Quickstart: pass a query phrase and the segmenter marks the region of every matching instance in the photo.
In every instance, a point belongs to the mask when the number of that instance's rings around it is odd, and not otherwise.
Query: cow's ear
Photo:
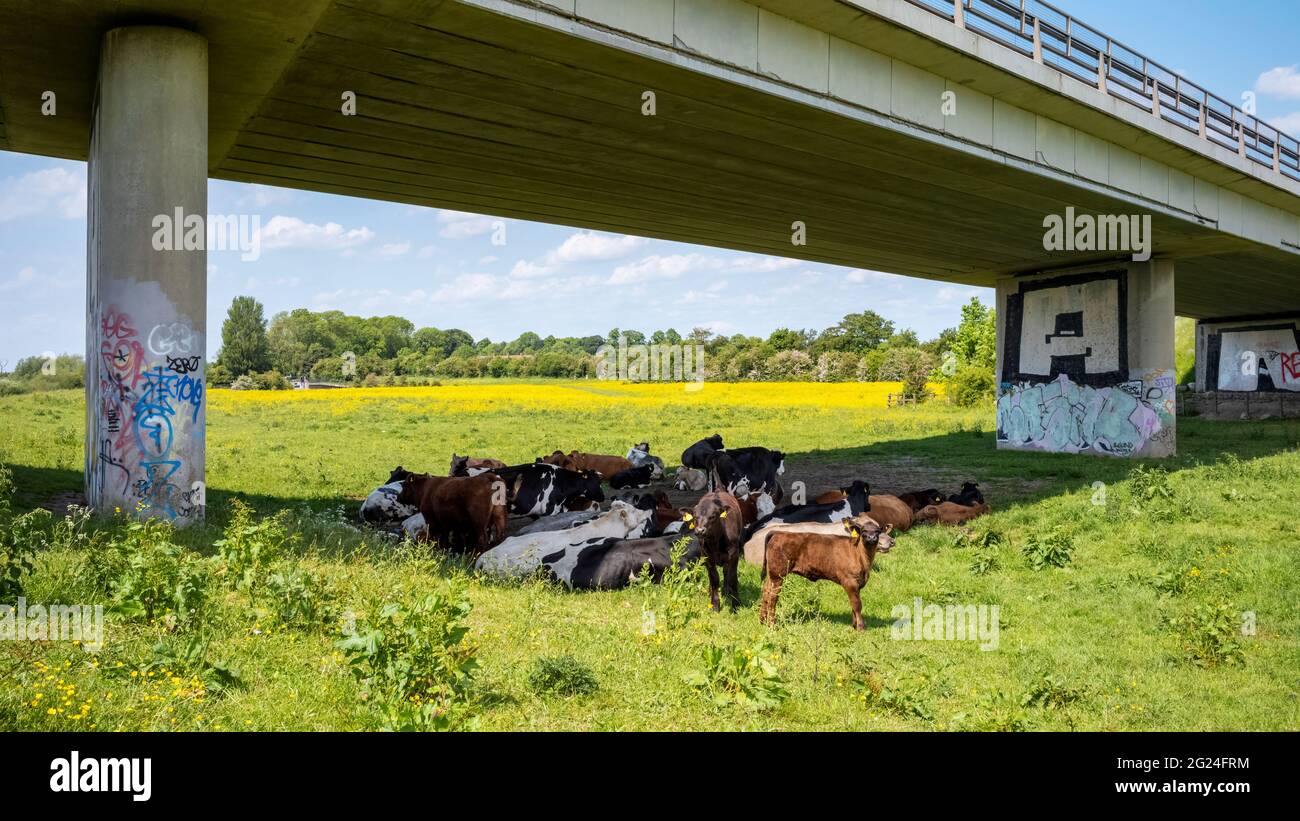
[[[849,519],[845,519],[841,521],[843,521],[843,525],[846,532],[851,532],[852,528],[852,525]]]

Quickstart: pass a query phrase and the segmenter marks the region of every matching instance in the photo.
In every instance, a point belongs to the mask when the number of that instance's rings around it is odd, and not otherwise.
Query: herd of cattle
[[[708,574],[712,607],[719,611],[724,597],[733,611],[739,606],[738,567],[740,558],[764,568],[760,619],[771,624],[783,578],[790,573],[840,583],[849,595],[855,629],[863,629],[859,591],[865,585],[876,554],[890,551],[894,535],[922,523],[961,524],[990,510],[976,484],[970,481],[949,497],[932,488],[893,495],[872,494],[864,480],[820,494],[810,502],[780,506],[786,496],[778,478],[784,473],[784,453],[763,447],[727,448],[716,434],[687,447],[671,484],[676,490],[702,493],[694,506],[674,506],[663,489],[647,490],[653,484],[667,482],[663,461],[643,441],[621,456],[556,451],[529,464],[509,466],[499,460],[453,455],[448,477],[414,473],[398,466],[361,506],[362,521],[420,540],[433,540],[442,548],[475,556],[478,571],[501,577],[523,577],[539,571],[573,589],[614,589],[625,587],[644,570],[657,582],[675,558],[682,565],[702,558]],[[508,536],[509,516],[534,520]],[[620,494],[605,505],[604,484]]]

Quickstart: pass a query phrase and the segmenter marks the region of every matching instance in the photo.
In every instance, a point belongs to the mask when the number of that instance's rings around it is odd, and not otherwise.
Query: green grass
[[[1196,327],[1196,320],[1184,317],[1177,317],[1175,327],[1175,362],[1176,384],[1190,384],[1195,380]]]
[[[463,411],[454,402],[375,395],[362,401],[240,405],[214,399],[208,421],[209,522],[177,533],[175,540],[209,556],[229,518],[229,499],[239,496],[263,513],[291,509],[304,565],[328,579],[342,610],[361,613],[382,600],[410,600],[452,585],[472,603],[469,638],[478,655],[472,709],[482,729],[952,729],[1217,730],[1300,729],[1300,482],[1300,425],[1292,422],[1221,423],[1179,419],[1179,456],[1156,464],[1169,474],[1132,478],[1135,461],[996,451],[990,409],[967,411],[940,405],[894,410],[860,407],[763,407],[673,400],[651,406],[620,400],[616,385],[597,404],[538,401],[533,393]],[[771,630],[758,623],[759,569],[742,564],[740,613],[708,614],[704,590],[683,589],[686,627],[643,636],[644,609],[661,611],[673,589],[570,593],[538,580],[503,585],[474,576],[462,565],[349,528],[356,500],[399,464],[441,472],[452,450],[519,461],[558,447],[620,452],[645,438],[666,455],[713,431],[735,444],[764,444],[790,453],[787,480],[859,476],[891,490],[897,477],[932,478],[941,488],[973,476],[986,488],[995,512],[972,527],[1005,535],[990,548],[938,528],[913,530],[881,559],[863,595],[866,632],[852,631],[845,593],[833,584],[791,579],[782,594],[782,620]],[[376,726],[363,698],[366,688],[348,672],[335,627],[273,629],[245,592],[217,588],[205,623],[177,630],[110,618],[107,647],[96,657],[64,644],[0,643],[0,729],[358,729]],[[0,398],[0,458],[14,473],[20,510],[81,487],[83,405],[79,391]],[[990,604],[1001,608],[1000,643],[986,653],[973,642],[892,640],[891,609],[920,597],[927,603]],[[767,710],[718,700],[685,680],[703,675],[709,646],[752,652],[774,664],[788,697]],[[147,675],[155,642],[181,642],[191,630],[211,637],[207,656],[237,669],[246,686],[203,696]],[[1174,621],[1220,601],[1255,615],[1256,635],[1240,638],[1242,663],[1197,664]],[[85,581],[86,549],[71,541],[40,556],[26,589],[29,602],[82,602],[93,596]],[[533,685],[538,666],[558,657],[588,671],[597,685],[561,695]],[[1034,570],[1022,551],[1031,538],[1054,533],[1074,545],[1068,565]],[[70,706],[89,696],[91,708],[78,722],[30,705],[38,691],[47,705],[59,680],[74,688]],[[970,569],[978,553],[996,552],[996,568],[979,576]],[[108,537],[121,533],[121,523],[96,524]]]

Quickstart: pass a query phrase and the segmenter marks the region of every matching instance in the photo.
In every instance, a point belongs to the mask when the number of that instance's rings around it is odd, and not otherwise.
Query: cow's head
[[[724,446],[722,438],[719,434],[715,434],[702,440],[716,450],[721,450]]]
[[[697,504],[687,524],[688,528],[702,537],[714,537],[730,531],[737,532],[744,526],[743,517],[730,493],[712,492],[703,496]]]
[[[556,450],[549,455],[544,457],[538,457],[537,461],[542,463],[561,466],[566,458],[565,454],[558,450]]]
[[[469,455],[459,456],[453,452],[451,459],[449,476],[468,476],[468,469]]]
[[[388,480],[388,484],[401,481],[412,474],[410,471],[406,470],[399,464],[395,469],[390,472],[390,476]]]
[[[397,496],[398,503],[415,506],[420,503],[423,489],[430,477],[428,474],[422,474],[408,473],[401,481],[401,487]]]
[[[864,513],[870,509],[870,504],[869,500],[870,490],[869,484],[862,480],[855,480],[848,488],[844,489],[851,510],[854,515]]]
[[[633,449],[639,451],[643,453],[650,454],[650,447],[648,442],[643,442],[635,445]]]
[[[891,536],[892,526],[882,526],[868,515],[864,514],[858,514],[852,517],[842,520],[846,533],[855,543],[871,555],[878,553],[887,553],[893,547],[893,541]]]

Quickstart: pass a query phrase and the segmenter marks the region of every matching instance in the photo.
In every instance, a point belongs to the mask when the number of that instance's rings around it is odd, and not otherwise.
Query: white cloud
[[[1271,118],[1268,122],[1282,132],[1291,136],[1300,135],[1300,111],[1296,111],[1279,117]]]
[[[493,217],[443,209],[439,211],[436,218],[443,226],[439,231],[440,236],[450,239],[463,239],[469,237],[488,233],[499,220]]]
[[[607,261],[623,258],[633,253],[647,242],[644,238],[627,235],[618,236],[588,231],[580,231],[570,235],[558,246],[548,251],[538,260],[518,260],[512,268],[510,276],[518,278],[534,278],[549,275],[562,269],[564,265]]]
[[[36,269],[31,266],[26,266],[18,271],[15,277],[0,283],[0,292],[4,292],[16,290],[33,285],[38,281],[38,275]]]
[[[732,273],[755,274],[782,270],[801,265],[799,260],[751,255],[732,257],[692,253],[669,255],[653,255],[616,267],[608,282],[617,285],[639,283],[657,279],[675,279],[687,273],[722,275]]]
[[[84,174],[78,174],[61,167],[51,167],[0,181],[0,222],[53,211],[65,219],[85,218],[87,211],[87,192]]]
[[[417,255],[418,258],[423,259],[431,258],[439,249],[433,245],[424,245],[418,250]]]
[[[241,206],[250,206],[258,208],[264,208],[272,205],[288,203],[293,199],[293,192],[288,189],[277,188],[260,184],[251,184],[244,187],[248,192],[238,198],[237,203]]]
[[[1260,94],[1283,99],[1300,99],[1300,73],[1295,65],[1275,67],[1260,74],[1255,83],[1255,90]]]
[[[411,246],[409,242],[403,242],[401,243],[391,243],[382,245],[379,249],[378,254],[385,256],[401,256],[407,254],[410,250]]]
[[[340,224],[332,222],[321,225],[306,222],[296,217],[277,215],[259,229],[260,246],[265,249],[277,249],[292,248],[318,250],[345,250],[367,242],[374,238],[375,233],[366,227],[346,229]]]

